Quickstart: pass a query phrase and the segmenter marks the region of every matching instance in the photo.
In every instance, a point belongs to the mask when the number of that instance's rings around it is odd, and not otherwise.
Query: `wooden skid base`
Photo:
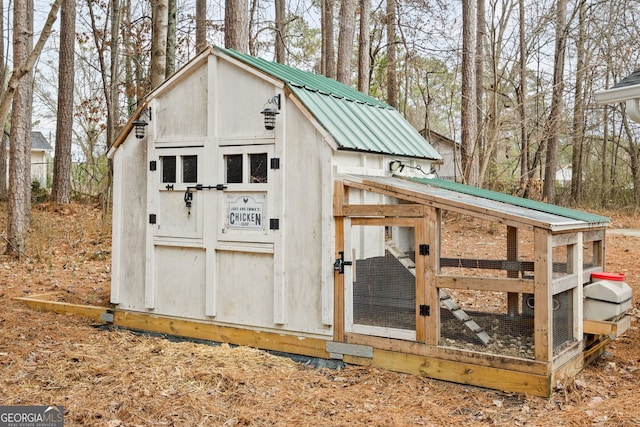
[[[39,311],[54,312],[60,314],[73,314],[83,316],[99,322],[103,322],[103,316],[112,310],[106,307],[74,304],[49,300],[47,299],[59,293],[50,293],[29,297],[24,297],[14,298],[35,310]]]
[[[543,373],[534,373],[474,364],[435,357],[424,356],[374,348],[371,357],[365,357],[347,354],[337,355],[327,350],[328,340],[216,325],[211,323],[102,307],[79,305],[47,300],[50,295],[43,295],[17,299],[35,310],[56,312],[62,314],[74,314],[87,317],[93,320],[129,329],[245,346],[324,359],[341,356],[345,363],[374,367],[428,377],[435,379],[517,393],[547,397],[551,395],[553,384],[559,379],[574,375],[587,364],[602,354],[609,339],[605,338],[578,355],[553,372]]]

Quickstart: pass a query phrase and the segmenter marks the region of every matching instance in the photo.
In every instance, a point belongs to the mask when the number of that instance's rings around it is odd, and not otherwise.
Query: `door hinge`
[[[419,247],[419,251],[420,255],[425,256],[429,255],[430,253],[430,246],[427,244],[420,244]]]
[[[428,305],[420,305],[419,308],[419,312],[420,316],[426,317],[430,316],[430,306]]]
[[[270,221],[270,229],[273,230],[278,230],[279,228],[279,219],[277,218],[271,218]]]
[[[280,158],[271,158],[270,161],[270,168],[273,169],[280,169]]]
[[[149,170],[151,171],[155,171],[157,167],[157,162],[154,160],[153,160],[149,162]]]
[[[149,217],[149,223],[152,224],[156,224],[156,214],[150,214]]]

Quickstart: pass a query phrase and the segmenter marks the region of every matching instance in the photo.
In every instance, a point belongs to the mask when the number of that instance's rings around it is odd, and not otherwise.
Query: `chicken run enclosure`
[[[337,186],[338,235],[345,234],[336,267],[342,275],[344,307],[337,308],[336,313],[344,312],[344,336],[337,335],[338,340],[437,358],[438,362],[424,360],[418,371],[438,371],[443,377],[446,367],[460,370],[456,381],[503,388],[511,381],[523,381],[533,394],[547,394],[554,379],[573,373],[602,351],[606,338],[596,326],[609,326],[620,333],[625,327],[618,324],[623,314],[604,323],[597,319],[585,319],[583,313],[583,287],[591,283],[591,273],[603,272],[607,218],[438,180],[420,179],[407,180],[350,177]],[[482,241],[471,240],[452,225],[461,222],[485,229]],[[384,206],[372,202],[381,194],[385,199]],[[479,367],[500,368],[479,373]],[[512,372],[504,377],[504,369]]]

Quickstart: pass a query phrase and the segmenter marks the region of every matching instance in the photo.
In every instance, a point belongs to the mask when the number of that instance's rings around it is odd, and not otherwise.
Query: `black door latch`
[[[345,261],[344,258],[344,252],[340,250],[339,255],[340,253],[340,257],[339,259],[338,257],[334,263],[334,270],[336,271],[340,274],[344,274],[344,266],[348,266],[352,265],[352,261]]]
[[[227,186],[223,184],[211,185],[196,184],[192,186],[187,186],[184,196],[184,199],[186,208],[190,209],[192,203],[193,197],[192,190],[199,191],[206,189],[213,189],[221,191],[227,188]]]

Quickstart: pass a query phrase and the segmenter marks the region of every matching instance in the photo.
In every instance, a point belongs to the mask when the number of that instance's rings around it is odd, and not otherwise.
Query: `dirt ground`
[[[637,324],[640,302],[640,237],[608,233],[606,271],[624,273],[627,281],[634,289],[634,321],[628,333],[610,344],[607,353],[574,378],[558,384],[549,399],[500,392],[363,367],[347,366],[342,369],[318,368],[251,348],[209,345],[104,329],[81,317],[33,311],[12,298],[59,291],[66,301],[97,305],[108,305],[110,276],[110,220],[97,208],[75,204],[63,207],[42,204],[34,206],[27,250],[21,261],[0,255],[0,405],[64,405],[66,426],[164,426],[368,425],[383,426],[418,425],[585,426],[627,426],[640,424],[640,334]],[[612,218],[611,228],[640,228],[640,215],[600,212]],[[6,228],[6,204],[0,204],[0,248]]]

